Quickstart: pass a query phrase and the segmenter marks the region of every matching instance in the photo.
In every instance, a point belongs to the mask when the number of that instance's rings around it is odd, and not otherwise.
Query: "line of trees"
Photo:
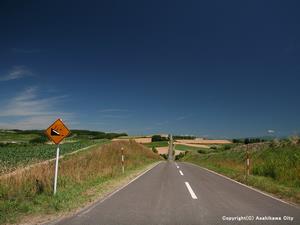
[[[233,139],[232,142],[235,143],[239,143],[246,144],[257,143],[264,142],[267,140],[260,138],[243,138],[239,139]]]
[[[153,142],[166,141],[170,140],[166,137],[164,137],[160,135],[153,135],[151,141]]]

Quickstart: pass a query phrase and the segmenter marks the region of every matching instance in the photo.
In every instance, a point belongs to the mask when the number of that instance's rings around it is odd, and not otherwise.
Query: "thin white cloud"
[[[73,115],[70,113],[63,112],[56,110],[57,104],[63,100],[66,96],[59,96],[44,98],[39,98],[36,87],[30,87],[20,93],[16,96],[8,100],[8,102],[2,106],[0,113],[0,127],[7,129],[15,128],[22,129],[42,129],[47,127],[54,120],[58,118],[62,118],[71,124],[72,122]]]
[[[11,123],[4,122],[0,122],[0,125],[1,129],[20,129],[24,130],[31,129],[45,129],[55,121],[58,117],[53,115],[41,115],[43,116],[26,117],[17,121],[9,122]],[[70,122],[69,123],[64,120],[64,124],[65,122],[68,126]]]
[[[20,79],[26,77],[31,76],[34,74],[31,71],[24,66],[14,66],[7,74],[0,76],[0,81],[6,81]]]
[[[177,121],[179,121],[187,119],[191,117],[192,115],[193,114],[190,114],[186,115],[180,116],[174,119]]]
[[[174,119],[178,121],[186,119],[188,117],[186,116],[179,116],[181,117],[176,117],[178,118]]]
[[[267,131],[270,135],[271,134],[275,133],[275,130],[270,129]]]
[[[38,98],[37,92],[37,88],[35,87],[30,87],[13,98],[9,100],[7,104],[3,106],[0,113],[0,117],[9,116],[32,116],[47,115],[51,115],[55,114],[55,111],[53,111],[54,107],[54,105],[64,98],[66,97],[64,96],[58,96],[47,98]]]

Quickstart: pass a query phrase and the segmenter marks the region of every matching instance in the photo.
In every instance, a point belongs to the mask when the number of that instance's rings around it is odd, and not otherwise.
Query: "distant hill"
[[[0,143],[10,142],[12,143],[17,142],[15,143],[26,142],[30,142],[34,140],[43,140],[45,137],[44,130],[21,130],[17,129],[7,130],[2,129],[1,131],[0,129]],[[71,130],[71,134],[66,138],[69,140],[84,140],[105,139],[111,139],[116,138],[122,136],[127,136],[127,134],[125,133],[108,133],[99,131],[81,130]]]

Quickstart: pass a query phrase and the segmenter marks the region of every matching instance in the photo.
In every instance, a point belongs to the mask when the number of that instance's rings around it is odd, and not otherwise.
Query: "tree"
[[[153,135],[152,138],[152,142],[167,141],[168,139],[159,135]]]

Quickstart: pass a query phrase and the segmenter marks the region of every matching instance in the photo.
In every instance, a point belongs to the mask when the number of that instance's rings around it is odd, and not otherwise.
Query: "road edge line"
[[[282,203],[286,204],[290,206],[292,206],[298,209],[300,209],[300,207],[297,205],[296,204],[285,201],[277,197],[273,196],[272,195],[262,191],[258,189],[251,186],[249,186],[233,179],[231,178],[216,172],[212,170],[206,168],[199,165],[187,162],[180,162],[186,164],[190,164],[190,165],[198,167],[214,174],[224,178],[228,180],[238,184],[247,188],[253,191],[255,191],[265,196],[269,197]]]

